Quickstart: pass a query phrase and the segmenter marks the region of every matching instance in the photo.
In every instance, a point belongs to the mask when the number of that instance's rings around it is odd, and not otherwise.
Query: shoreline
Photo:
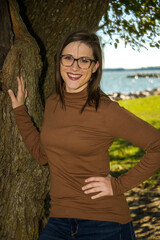
[[[115,92],[111,94],[107,94],[109,97],[110,98],[115,101],[124,100],[134,99],[138,98],[142,98],[154,95],[160,95],[160,88],[155,88],[151,90],[149,90],[137,91],[133,93],[125,94],[126,93]]]

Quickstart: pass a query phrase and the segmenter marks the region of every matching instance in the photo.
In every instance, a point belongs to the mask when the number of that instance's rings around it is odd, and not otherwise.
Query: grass
[[[110,155],[111,163],[110,161],[111,169],[111,174],[114,176],[118,176],[132,168],[141,158],[144,154],[144,151],[128,142],[121,139],[115,139],[114,143],[110,149]],[[119,101],[119,104],[135,114],[136,115],[149,123],[159,130],[160,130],[160,95],[156,96],[152,96],[144,98],[133,99],[127,100],[123,100]],[[152,178],[151,178],[146,182],[149,184],[155,184],[158,180],[158,176],[160,175],[160,171],[156,173],[155,173]]]
[[[150,97],[127,100],[119,101],[119,104],[135,114],[139,117],[146,121],[150,123],[155,127],[159,129],[160,129],[160,95],[156,96],[150,96]]]

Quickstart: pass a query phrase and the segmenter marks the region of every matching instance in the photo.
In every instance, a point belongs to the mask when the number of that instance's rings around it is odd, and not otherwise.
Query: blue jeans
[[[91,220],[78,219],[70,218],[50,218],[47,224],[43,230],[38,240],[135,240],[135,236],[133,227],[132,222],[126,224],[122,224],[114,222],[103,221]]]

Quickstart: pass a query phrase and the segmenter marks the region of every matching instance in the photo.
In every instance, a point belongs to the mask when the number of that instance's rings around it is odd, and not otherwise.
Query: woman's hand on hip
[[[82,187],[82,191],[83,189],[85,194],[96,193],[98,194],[92,196],[91,199],[94,199],[99,198],[105,196],[113,196],[113,192],[111,182],[111,176],[110,174],[106,177],[91,177],[86,179],[85,182],[88,184]]]
[[[24,81],[22,77],[17,77],[18,88],[17,95],[16,97],[11,89],[8,90],[8,93],[11,99],[12,103],[12,105],[13,109],[22,105],[23,105],[27,96],[27,90],[26,90],[24,85]]]

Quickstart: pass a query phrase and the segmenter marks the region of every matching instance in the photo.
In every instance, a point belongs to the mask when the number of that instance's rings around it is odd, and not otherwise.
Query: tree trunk
[[[13,43],[13,34],[11,25],[11,21],[9,12],[9,8],[7,0],[1,0],[0,3],[0,37],[0,70],[1,70],[6,56],[10,48],[12,43]]]
[[[23,19],[29,28],[29,30],[38,42],[41,49],[43,58],[45,65],[41,82],[42,84],[44,81],[44,94],[45,98],[49,96],[54,90],[54,57],[58,47],[63,38],[69,33],[73,31],[84,29],[88,29],[91,31],[97,31],[99,23],[102,17],[107,10],[109,0],[50,0],[46,1],[42,0],[24,0],[24,6],[20,0],[19,1],[22,7],[26,12]]]
[[[107,2],[104,0],[80,0],[82,1],[74,0],[50,0],[46,1],[42,0],[25,0],[23,1],[9,0],[10,13],[14,35],[14,41],[5,59],[3,66],[1,75],[2,91],[0,91],[0,139],[0,159],[1,163],[0,168],[0,180],[1,184],[0,193],[0,239],[5,240],[30,240],[37,239],[41,230],[46,223],[48,211],[45,207],[49,189],[48,185],[49,179],[49,175],[48,166],[39,166],[36,162],[30,155],[25,147],[16,125],[12,111],[11,103],[7,91],[10,87],[16,93],[17,86],[16,75],[22,75],[25,80],[28,95],[26,103],[29,113],[39,130],[43,119],[44,99],[50,95],[54,90],[54,56],[58,46],[65,35],[70,32],[79,29],[89,29],[95,31],[98,27],[99,22],[102,16],[107,9]]]

